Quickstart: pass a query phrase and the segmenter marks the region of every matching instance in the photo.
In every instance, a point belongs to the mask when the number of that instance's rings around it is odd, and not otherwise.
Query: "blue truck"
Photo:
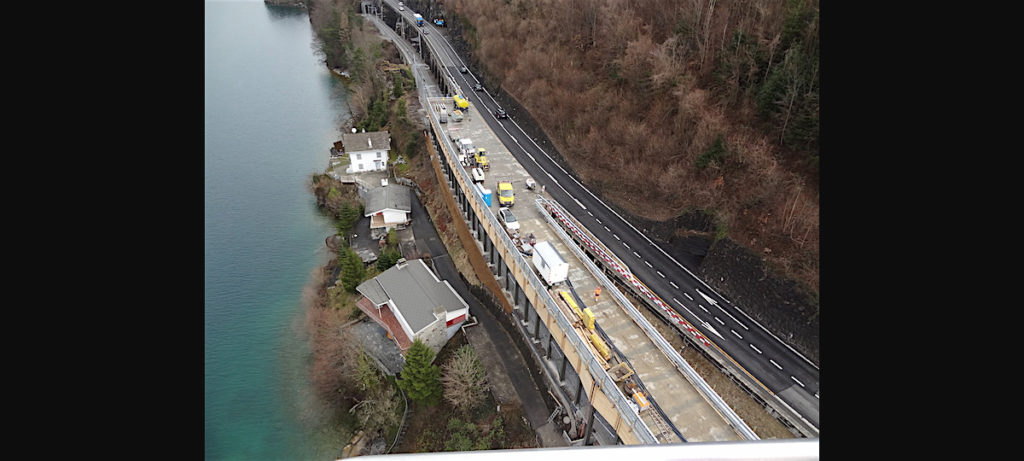
[[[423,16],[417,13],[413,15],[417,26],[421,26],[421,28],[424,24],[424,21]]]

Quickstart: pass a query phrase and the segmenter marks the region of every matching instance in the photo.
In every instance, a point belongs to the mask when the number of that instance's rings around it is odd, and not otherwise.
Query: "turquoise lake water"
[[[340,83],[333,78],[314,53],[313,36],[306,11],[267,7],[260,1],[205,1],[205,274],[205,459],[210,460],[334,460],[343,445],[322,423],[322,411],[311,394],[308,381],[308,346],[303,324],[303,291],[314,269],[324,264],[328,256],[323,240],[334,231],[328,219],[319,214],[307,185],[310,175],[327,166],[331,144],[340,137],[339,126],[347,121],[348,111]]]

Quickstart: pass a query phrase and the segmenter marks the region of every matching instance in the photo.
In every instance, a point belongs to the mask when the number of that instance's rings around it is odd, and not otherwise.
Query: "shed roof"
[[[364,216],[371,216],[386,209],[390,209],[411,212],[411,191],[408,187],[396,184],[388,184],[388,185],[375,188],[368,191],[366,201]]]
[[[358,286],[357,290],[379,306],[390,299],[414,332],[418,332],[428,325],[435,321],[434,309],[438,307],[450,312],[468,308],[468,304],[458,295],[446,281],[439,280],[420,258],[401,265],[396,265],[374,278],[366,281]]]
[[[390,146],[390,135],[388,131],[373,131],[375,132],[355,133],[343,133],[341,141],[345,152],[351,152],[382,149],[389,150]]]

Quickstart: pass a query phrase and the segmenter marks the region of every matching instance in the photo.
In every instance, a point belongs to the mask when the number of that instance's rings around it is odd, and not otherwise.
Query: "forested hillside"
[[[713,216],[716,238],[727,238],[762,255],[773,269],[804,284],[813,294],[818,291],[818,90],[819,86],[818,1],[812,0],[767,1],[761,0],[453,0],[432,2],[414,0],[406,3],[416,11],[448,17],[451,35],[466,42],[475,69],[482,71],[490,88],[501,88],[530,112],[568,163],[588,185],[619,206],[639,216],[660,222],[690,211],[699,211]]]

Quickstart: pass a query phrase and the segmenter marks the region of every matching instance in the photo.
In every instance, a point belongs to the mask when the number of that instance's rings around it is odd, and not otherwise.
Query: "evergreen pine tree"
[[[341,277],[345,290],[351,293],[356,293],[356,287],[364,280],[366,270],[362,260],[356,252],[349,247],[345,247],[339,253],[339,261],[342,271]]]
[[[442,386],[440,380],[440,367],[431,364],[434,357],[434,352],[420,340],[416,339],[407,351],[405,364],[400,375],[399,385],[409,398],[417,402],[432,406],[438,403],[442,394]]]

